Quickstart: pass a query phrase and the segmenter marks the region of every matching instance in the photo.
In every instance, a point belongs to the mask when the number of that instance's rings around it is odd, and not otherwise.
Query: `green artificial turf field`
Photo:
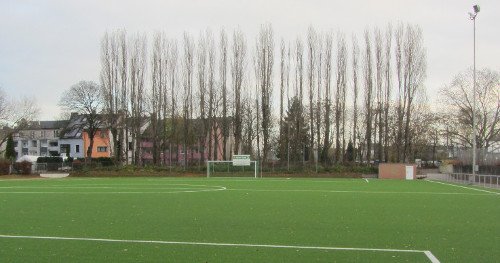
[[[425,181],[342,179],[326,179],[148,178],[69,178],[61,179],[0,180],[0,262],[494,262],[499,260],[500,191],[482,188]]]

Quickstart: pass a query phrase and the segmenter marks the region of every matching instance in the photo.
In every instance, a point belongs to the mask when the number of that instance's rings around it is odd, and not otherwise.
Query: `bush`
[[[8,160],[0,160],[0,175],[5,175],[9,174],[10,161]]]
[[[37,162],[38,163],[61,163],[63,162],[63,158],[61,157],[38,157]]]
[[[108,157],[100,157],[96,158],[92,158],[92,162],[95,162],[100,163],[101,166],[114,166],[114,163],[112,159]]]
[[[21,161],[23,162],[18,162],[14,163],[14,169],[17,173],[25,175],[27,175],[31,174],[32,164],[31,162],[27,161]]]
[[[72,164],[73,166],[73,170],[81,170],[82,168],[82,161],[81,161],[78,159],[74,160],[73,160]]]

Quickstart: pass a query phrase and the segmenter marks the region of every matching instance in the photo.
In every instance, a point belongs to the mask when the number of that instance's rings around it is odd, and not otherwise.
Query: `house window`
[[[58,137],[59,135],[59,130],[54,130],[54,137]]]
[[[33,131],[30,132],[30,137],[33,138],[35,137],[35,132]]]
[[[105,146],[98,146],[97,148],[97,152],[107,152],[107,147]]]
[[[37,142],[38,141],[34,140],[32,142],[32,147],[37,147]]]
[[[41,137],[45,138],[46,136],[46,131],[41,131]]]
[[[80,145],[76,145],[76,146],[75,150],[77,154],[78,153],[80,152]]]
[[[100,138],[104,138],[104,134],[105,136],[104,132],[105,131],[100,131]]]

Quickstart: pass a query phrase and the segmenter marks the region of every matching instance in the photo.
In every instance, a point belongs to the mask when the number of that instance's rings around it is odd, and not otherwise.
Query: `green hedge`
[[[61,157],[38,157],[37,162],[38,163],[61,163],[63,162],[63,158]]]

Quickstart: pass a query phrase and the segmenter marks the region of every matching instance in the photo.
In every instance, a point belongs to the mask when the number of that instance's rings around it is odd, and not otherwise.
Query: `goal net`
[[[250,161],[250,165],[234,165],[234,161],[207,161],[207,178],[216,177],[251,177],[258,178],[258,163],[255,161]]]

